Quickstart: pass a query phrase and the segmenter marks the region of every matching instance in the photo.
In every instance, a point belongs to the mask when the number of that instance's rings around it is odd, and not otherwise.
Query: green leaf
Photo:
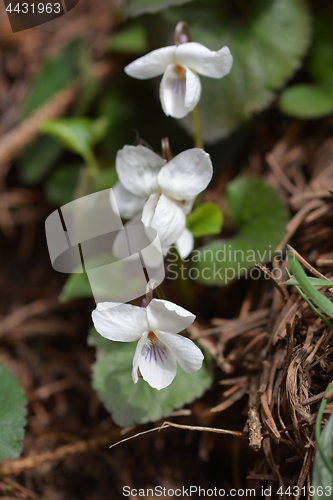
[[[191,265],[198,270],[198,281],[206,285],[213,285],[224,286],[242,276],[247,275],[250,269],[254,267],[256,262],[263,263],[271,261],[274,255],[274,250],[283,237],[287,220],[287,212],[280,198],[273,188],[258,178],[246,177],[239,177],[228,184],[227,193],[226,192],[230,218],[234,223],[238,234],[229,240],[218,240],[210,243],[193,252]],[[256,271],[253,277],[258,276]]]
[[[204,141],[214,142],[228,135],[240,125],[265,108],[274,100],[277,90],[288,80],[298,67],[308,47],[311,36],[311,16],[305,0],[254,0],[250,2],[236,2],[244,6],[244,12],[232,16],[233,10],[226,1],[212,1],[202,0],[180,7],[163,11],[158,17],[148,20],[150,38],[153,42],[153,49],[167,45],[165,32],[172,33],[179,19],[185,19],[189,25],[193,41],[201,43],[211,50],[218,50],[225,45],[229,47],[234,61],[230,74],[221,79],[201,77],[202,89],[199,111]],[[193,135],[192,119],[190,115],[179,122]]]
[[[79,165],[68,164],[70,165],[61,165],[53,172],[45,184],[45,193],[49,202],[58,206],[68,203],[73,200],[73,196],[79,180],[80,170]]]
[[[204,235],[219,234],[221,231],[223,220],[223,214],[219,206],[213,203],[208,202],[200,205],[187,216],[186,224],[188,229],[191,231],[194,237],[199,237]]]
[[[33,83],[22,111],[22,117],[25,117],[35,109],[42,105],[45,101],[64,88],[65,86],[74,81],[78,74],[78,66],[77,64],[79,51],[81,46],[81,40],[75,40],[68,45],[67,45],[59,57],[47,61],[41,72]]]
[[[109,341],[110,347],[106,352],[100,351],[97,356],[97,360],[93,366],[93,377],[92,384],[102,402],[111,414],[113,419],[116,424],[123,427],[158,420],[168,416],[173,410],[191,402],[202,395],[212,385],[212,378],[204,364],[198,372],[189,375],[178,367],[177,375],[171,385],[159,391],[151,387],[140,378],[137,384],[132,383],[132,363],[136,345],[132,343],[118,343]],[[91,342],[96,343],[93,339]]]
[[[312,480],[312,486],[314,489],[314,494],[312,498],[315,500],[321,499],[320,490],[317,488],[319,487],[323,488],[325,493],[325,487],[329,487],[331,491],[333,484],[333,477],[332,475],[326,466],[320,454],[319,449],[316,452],[313,469]],[[333,435],[333,415],[331,414],[321,434],[321,439],[323,450],[328,459],[331,460],[332,453]]]
[[[327,92],[333,95],[333,55],[332,51],[333,39],[333,22],[331,17],[324,18],[320,16],[316,16],[314,20],[314,33],[313,42],[309,52],[308,65],[310,72],[313,77],[320,85],[324,87]]]
[[[68,302],[68,301],[80,298],[92,298],[93,296],[89,281],[86,273],[72,273],[68,278],[63,288],[59,297],[59,302],[64,303]]]
[[[148,44],[146,31],[143,26],[139,25],[134,25],[123,30],[115,34],[107,41],[106,48],[107,51],[118,52],[132,54],[140,54],[148,50]]]
[[[325,279],[320,279],[312,277],[308,277],[308,281],[314,286],[323,287],[332,287],[333,289],[333,281],[323,280]],[[285,282],[284,282],[280,284],[287,285],[294,285],[299,286],[300,284],[297,279],[294,278],[296,277],[291,278]]]
[[[318,85],[302,84],[298,84],[287,88],[282,93],[279,100],[279,107],[282,112],[293,117],[304,119],[315,119],[327,116],[333,113],[333,92],[330,94],[322,87]]]
[[[97,143],[101,140],[106,132],[108,122],[106,118],[102,117],[98,119],[94,120],[84,117],[80,118],[64,118],[44,120],[40,126],[41,131],[46,134],[50,135],[59,141],[64,147],[70,151],[80,155],[85,158],[88,151]]]
[[[124,16],[135,17],[145,13],[155,13],[168,7],[172,6],[181,5],[190,2],[194,0],[128,0],[124,12]]]
[[[317,290],[314,287],[310,282],[307,276],[303,270],[295,255],[291,252],[288,257],[288,262],[291,270],[293,274],[299,283],[299,285],[306,294],[314,304],[318,307],[326,314],[333,319],[333,304],[327,297],[323,295]]]
[[[0,460],[13,459],[18,457],[22,450],[22,442],[24,435],[24,427],[26,423],[26,399],[22,388],[18,382],[11,374],[11,373],[0,364]]]
[[[32,185],[41,181],[44,177],[60,158],[62,151],[62,146],[56,141],[52,137],[42,136],[33,144],[26,149],[21,156],[19,162],[19,171],[20,179],[26,184]]]

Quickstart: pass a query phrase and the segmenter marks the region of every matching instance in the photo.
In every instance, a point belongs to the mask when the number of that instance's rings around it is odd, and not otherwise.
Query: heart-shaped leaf
[[[24,435],[24,427],[26,423],[26,399],[22,388],[18,382],[11,374],[11,373],[0,364],[0,460],[13,459],[18,457],[22,450],[22,442]]]
[[[204,364],[198,372],[188,375],[178,367],[177,375],[171,385],[159,391],[151,387],[141,379],[134,385],[131,374],[133,358],[136,347],[135,343],[117,343],[102,339],[102,345],[96,332],[90,335],[90,343],[104,347],[107,351],[100,351],[97,356],[97,360],[93,366],[93,379],[92,384],[102,402],[111,414],[115,423],[123,427],[158,420],[169,415],[173,410],[191,402],[202,395],[211,385],[212,378]]]
[[[298,84],[287,88],[281,95],[279,101],[279,107],[282,112],[293,117],[304,119],[316,119],[333,114],[333,92],[331,93],[327,92],[325,88],[318,85],[308,84]]]
[[[192,233],[194,237],[199,237],[205,235],[215,234],[219,234],[221,231],[223,220],[223,213],[218,205],[213,203],[208,202],[200,205],[190,213],[187,217],[186,223],[187,227]]]
[[[228,184],[227,193],[227,199],[230,219],[234,222],[237,232],[236,236],[228,240],[218,240],[210,243],[193,252],[191,265],[197,269],[197,278],[202,284],[223,286],[242,276],[247,275],[249,270],[254,267],[256,262],[262,263],[270,261],[274,255],[274,249],[283,237],[287,220],[287,212],[281,200],[273,188],[258,178],[246,177],[240,177]]]
[[[58,140],[64,147],[70,151],[80,155],[85,158],[88,151],[103,138],[107,128],[108,122],[106,118],[102,117],[96,120],[83,117],[81,118],[64,118],[44,120],[41,124],[40,128],[42,132],[51,136]]]

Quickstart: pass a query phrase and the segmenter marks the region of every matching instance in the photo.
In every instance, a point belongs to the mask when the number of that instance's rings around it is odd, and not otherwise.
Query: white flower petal
[[[119,179],[125,189],[137,196],[146,198],[157,189],[157,177],[160,170],[166,162],[162,158],[148,148],[140,145],[138,146],[131,146],[127,145],[117,153],[116,160],[116,168]]]
[[[194,42],[188,42],[190,43],[181,44],[177,46],[175,55],[176,59],[176,64],[183,66],[187,66],[202,75],[214,78],[222,78],[230,72],[233,61],[230,51],[226,46],[216,52],[210,50],[201,44]]]
[[[201,84],[200,79],[197,74],[192,71],[186,67],[186,83],[185,102],[185,106],[190,112],[195,108],[199,101],[201,96]]]
[[[119,212],[119,213],[122,218],[129,219],[141,211],[146,200],[146,198],[137,196],[126,190],[120,182],[118,182],[110,189],[110,200],[112,209],[115,213]],[[111,192],[113,192],[113,196],[111,196]]]
[[[162,168],[158,176],[158,183],[164,193],[177,200],[183,200],[191,198],[195,196],[206,188],[212,178],[213,170],[212,164],[209,155],[201,149],[197,148],[184,151],[175,157]]]
[[[180,237],[176,240],[175,245],[179,254],[182,259],[185,259],[192,251],[194,247],[194,239],[193,235],[189,229],[185,228],[183,232]]]
[[[148,338],[142,349],[138,366],[144,380],[152,387],[160,390],[170,385],[176,375],[177,367],[177,363],[175,357],[166,346],[161,343],[157,337],[153,343]],[[140,341],[140,349],[142,344]]]
[[[156,207],[159,200],[161,194],[158,192],[151,195],[146,202],[143,208],[143,210],[141,218],[143,224],[148,227],[152,227],[151,226],[154,216]]]
[[[157,335],[158,339],[165,345],[168,347],[168,348],[176,358],[178,363],[183,370],[187,373],[193,373],[201,368],[204,357],[200,349],[189,339],[180,335],[171,333],[159,332]]]
[[[186,199],[184,205],[185,214],[188,215],[192,210],[192,208],[196,198],[196,196],[193,196],[193,197]]]
[[[193,323],[195,316],[185,309],[169,301],[157,299],[153,299],[147,307],[147,316],[150,330],[157,334],[159,331],[175,333],[179,333]]]
[[[146,227],[151,227],[157,231],[163,252],[165,255],[171,244],[175,243],[182,233],[185,227],[186,219],[185,213],[183,207],[163,194],[158,197],[155,193],[148,200],[144,206],[141,220]]]
[[[92,317],[94,325],[98,333],[109,340],[128,342],[138,340],[144,332],[149,331],[147,319],[146,309],[128,304],[120,304],[110,309],[107,309],[99,307],[92,312]]]
[[[189,112],[185,105],[186,85],[186,77],[180,78],[177,72],[176,66],[170,65],[166,70],[160,84],[160,98],[163,110],[166,115],[179,119],[184,118]]]
[[[163,74],[168,65],[174,64],[174,57],[176,46],[168,46],[153,51],[137,59],[125,67],[125,73],[132,77],[139,79],[147,79],[155,77]]]
[[[105,310],[106,309],[110,309],[117,306],[121,304],[122,303],[110,302],[102,302],[98,303],[97,304],[96,309],[99,311]]]
[[[141,354],[148,337],[148,332],[145,332],[140,339],[137,344],[136,349],[133,360],[132,378],[134,383],[138,383],[138,371]]]

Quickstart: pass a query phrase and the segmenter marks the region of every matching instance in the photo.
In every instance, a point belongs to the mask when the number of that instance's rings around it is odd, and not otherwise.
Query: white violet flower
[[[125,342],[138,341],[133,361],[132,377],[135,384],[138,380],[139,370],[142,377],[150,386],[159,390],[164,388],[171,384],[176,374],[178,364],[187,373],[193,373],[200,369],[204,357],[201,351],[190,339],[178,334],[192,323],[196,316],[174,303],[164,300],[153,299],[146,308],[135,306],[129,304],[99,303],[92,313],[92,317],[96,330],[104,337],[110,340]]]
[[[193,236],[186,227],[186,215],[191,210],[195,197],[206,188],[212,178],[213,168],[209,155],[201,149],[195,148],[183,152],[167,162],[148,148],[141,146],[126,146],[117,152],[116,165],[119,181],[113,189],[120,216],[126,218],[133,218],[130,224],[142,222],[144,226],[151,227],[157,231],[161,245],[163,254],[166,255],[171,245],[175,243],[180,254],[184,258],[193,250]],[[119,241],[116,246],[120,247]]]
[[[195,108],[200,99],[201,93],[201,83],[197,73],[219,80],[230,72],[233,61],[229,48],[225,46],[218,51],[211,51],[201,44],[194,42],[189,42],[176,45],[164,47],[153,51],[127,65],[124,71],[130,76],[139,79],[149,79],[163,74],[160,86],[160,98],[163,110],[167,116],[171,116],[179,119],[184,117]]]

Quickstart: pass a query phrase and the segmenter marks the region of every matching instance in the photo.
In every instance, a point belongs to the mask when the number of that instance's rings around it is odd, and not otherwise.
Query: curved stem
[[[315,434],[318,450],[323,461],[325,465],[333,476],[333,463],[329,459],[325,453],[321,439],[321,424],[324,412],[325,407],[327,402],[325,396],[331,387],[331,383],[329,383],[326,389],[322,400],[320,406],[317,416],[316,424],[315,429]]]
[[[198,107],[196,106],[192,112],[192,117],[194,129],[194,144],[196,148],[198,148],[203,149],[204,147],[201,130],[200,120],[199,116]]]
[[[99,171],[99,164],[97,159],[92,149],[88,148],[87,148],[83,155],[84,159],[88,172],[88,173],[91,178],[95,178],[97,175]]]

